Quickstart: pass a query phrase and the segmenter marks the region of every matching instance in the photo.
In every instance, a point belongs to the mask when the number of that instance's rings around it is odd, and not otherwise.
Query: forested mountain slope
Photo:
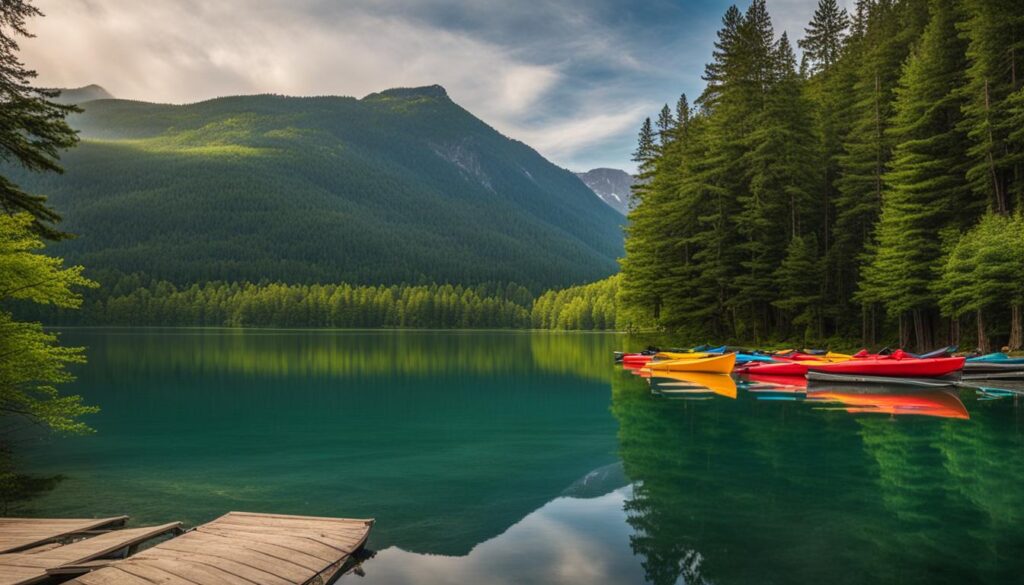
[[[621,216],[597,199],[575,175],[552,164],[526,145],[507,138],[451,101],[441,86],[389,90],[363,98],[255,96],[229,97],[188,105],[168,105],[109,99],[83,103],[84,113],[71,118],[84,141],[63,156],[64,176],[32,176],[11,169],[15,181],[45,195],[66,218],[61,227],[79,237],[52,247],[53,253],[97,271],[114,270],[182,283],[212,280],[312,282],[388,283],[517,281],[534,289],[597,279],[613,273],[622,250]]]

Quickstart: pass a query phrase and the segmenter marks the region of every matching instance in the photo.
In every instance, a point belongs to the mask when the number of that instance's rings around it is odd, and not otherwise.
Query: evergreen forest
[[[618,290],[619,326],[657,327],[689,337],[739,341],[844,339],[922,348],[947,344],[1021,347],[1024,274],[1024,13],[1018,0],[859,0],[850,15],[833,0],[821,0],[796,50],[787,35],[775,33],[765,0],[753,0],[744,12],[734,6],[726,12],[703,77],[707,88],[691,102],[687,95],[643,123],[634,157],[640,167]]]

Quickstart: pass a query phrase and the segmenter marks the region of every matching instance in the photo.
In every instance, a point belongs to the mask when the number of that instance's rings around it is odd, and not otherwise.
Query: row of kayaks
[[[643,352],[617,354],[616,358],[625,367],[635,369],[643,368],[652,372],[686,372],[720,374],[737,373],[762,376],[805,376],[809,374],[901,378],[938,378],[961,372],[973,372],[1024,373],[1024,358],[1011,357],[1004,353],[995,353],[971,357],[951,355],[956,347],[948,347],[924,354],[915,354],[901,350],[873,353],[863,350],[855,354],[846,354],[824,351],[757,352],[706,346],[687,350],[660,351],[652,349]]]

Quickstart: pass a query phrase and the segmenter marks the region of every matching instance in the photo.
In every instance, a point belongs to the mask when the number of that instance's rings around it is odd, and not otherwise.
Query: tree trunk
[[[983,315],[983,311],[979,309],[976,314],[978,345],[977,349],[983,354],[989,352],[989,346],[987,337],[985,331],[985,324]]]
[[[1011,326],[1008,346],[1010,350],[1019,350],[1024,344],[1024,330],[1022,330],[1022,306],[1018,304],[1011,305]]]
[[[907,313],[900,313],[899,332],[899,347],[902,348],[909,346],[911,330],[907,321]]]
[[[999,174],[996,168],[993,151],[994,147],[994,139],[992,129],[991,131],[992,123],[990,117],[990,100],[989,81],[986,77],[984,88],[984,102],[986,122],[988,127],[988,135],[987,156],[990,174],[992,179],[995,201],[995,211],[1000,214],[1004,214],[1008,213],[1008,208],[1006,198],[1004,195],[999,178]]]
[[[959,346],[960,342],[960,319],[958,316],[950,317],[950,345],[954,345]]]
[[[923,314],[921,309],[913,309],[914,332],[915,334],[916,348],[918,352],[923,352],[927,351],[926,329],[924,321],[925,317]]]
[[[869,334],[868,313],[868,309],[867,305],[861,304],[862,316],[862,343],[865,347],[869,345]]]
[[[876,315],[876,308],[874,304],[871,304],[870,309],[870,335],[869,337],[871,346],[875,344],[877,339],[876,322],[877,324]]]

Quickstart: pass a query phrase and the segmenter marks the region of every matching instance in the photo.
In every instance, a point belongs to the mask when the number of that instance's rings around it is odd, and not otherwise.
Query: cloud
[[[349,95],[358,97],[390,87],[442,84],[454,100],[501,131],[531,145],[560,165],[583,169],[600,164],[627,168],[634,134],[644,116],[654,113],[662,102],[674,103],[680,91],[700,92],[699,77],[726,2],[721,0],[695,2],[603,0],[540,0],[528,3],[488,0],[263,0],[257,3],[243,0],[36,0],[47,16],[30,24],[37,37],[23,42],[23,59],[40,72],[40,84],[68,88],[96,82],[121,98],[180,103],[236,94]],[[776,18],[807,21],[815,0],[776,0],[771,6]]]

